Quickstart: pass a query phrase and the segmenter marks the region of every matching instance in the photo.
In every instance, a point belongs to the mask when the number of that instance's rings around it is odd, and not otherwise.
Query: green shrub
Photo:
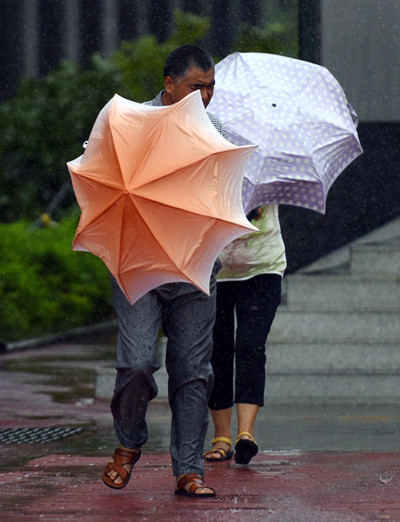
[[[82,72],[77,66],[65,61],[44,78],[26,79],[21,83],[17,97],[0,105],[0,194],[0,213],[4,221],[13,221],[21,218],[33,219],[42,213],[55,194],[69,177],[65,162],[82,154],[82,142],[87,138],[99,110],[121,87],[117,69],[109,62],[94,55],[91,69]]]
[[[71,246],[78,220],[76,215],[69,217],[56,226],[45,228],[33,228],[29,223],[21,221],[6,225],[0,224],[0,305],[0,340],[10,341],[26,337],[32,337],[51,332],[59,332],[77,326],[92,324],[110,318],[113,313],[108,271],[102,261],[89,253],[71,251]]]

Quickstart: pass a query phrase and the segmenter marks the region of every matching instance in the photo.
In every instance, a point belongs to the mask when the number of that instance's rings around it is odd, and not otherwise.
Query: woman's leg
[[[224,409],[218,410],[211,410],[211,413],[214,425],[214,437],[220,437],[222,436],[226,437],[231,438],[231,427],[232,411],[232,407]],[[218,447],[222,447],[219,444]]]
[[[207,452],[206,460],[226,460],[228,454],[228,458],[232,458],[232,453],[229,457],[229,452],[231,452],[233,448],[231,437],[231,429],[232,407],[219,410],[211,410],[211,414],[214,426],[214,437],[211,450]],[[212,450],[223,450],[223,454],[219,451],[212,452]]]
[[[213,354],[211,359],[214,375],[214,384],[209,403],[210,410],[214,425],[214,438],[217,439],[221,437],[231,439],[231,427],[233,396],[234,347],[234,313],[236,293],[236,283],[217,283],[217,311],[216,320],[213,332]],[[232,450],[232,445],[226,441],[218,440],[213,444],[212,449],[221,449],[226,453]],[[217,452],[215,453],[208,453],[207,458],[212,460],[216,460],[222,457],[221,453]]]
[[[235,354],[236,358],[235,400],[236,404],[252,404],[260,407],[264,405],[265,371],[266,356],[265,351],[265,345],[278,306],[280,302],[281,290],[281,276],[273,274],[265,274],[241,282],[236,305],[237,324]]]
[[[234,360],[234,314],[236,299],[236,283],[232,282],[217,283],[216,315],[216,319],[213,331],[213,349],[211,361],[214,374],[214,384],[209,403],[210,410],[222,410],[233,406],[233,382]]]
[[[238,403],[237,406],[238,428],[238,434],[245,432],[250,433],[251,436],[254,436],[254,426],[259,409],[259,406],[254,404]],[[243,436],[243,438],[251,438],[247,436]]]
[[[255,421],[260,407],[264,405],[265,375],[265,345],[281,296],[281,276],[272,274],[268,274],[255,277],[242,283],[238,293],[236,309],[237,313],[236,362],[235,401],[237,405],[238,423],[238,438],[235,448],[235,462],[243,464],[248,463],[258,450],[257,445],[253,438]]]
[[[258,446],[253,436],[255,420],[259,409],[258,405],[251,404],[237,403],[238,421],[238,434],[235,445],[234,459],[237,464],[248,464],[253,457],[258,453]]]

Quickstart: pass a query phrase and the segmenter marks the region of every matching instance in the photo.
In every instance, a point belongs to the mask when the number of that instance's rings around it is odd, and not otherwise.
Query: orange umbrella
[[[136,103],[115,95],[99,113],[89,138],[85,153],[68,164],[76,197],[82,212],[73,245],[73,250],[88,251],[101,258],[115,278],[131,304],[151,289],[169,282],[190,282],[204,292],[209,294],[209,281],[213,265],[221,249],[237,237],[256,229],[247,221],[242,205],[241,194],[244,170],[254,146],[236,147],[222,137],[209,120],[202,103],[200,93],[196,91],[174,105],[157,107]]]

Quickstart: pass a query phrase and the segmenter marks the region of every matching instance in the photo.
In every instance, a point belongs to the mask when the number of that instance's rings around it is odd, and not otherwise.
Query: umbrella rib
[[[178,267],[176,265],[174,261],[171,257],[165,250],[153,232],[149,227],[147,223],[138,211],[138,215],[149,234],[159,246],[169,260],[175,267],[176,270],[196,286],[195,282],[190,278]],[[125,210],[124,212],[121,225],[120,234],[120,239],[119,243],[121,246],[122,240],[122,232],[124,228],[125,214]],[[118,266],[121,266],[121,249],[120,247],[118,263]],[[122,273],[120,270],[118,274],[119,276],[119,280],[122,281],[121,278]],[[170,205],[163,205],[167,206],[171,208],[177,208]],[[131,198],[131,200],[136,209],[136,206]],[[142,199],[148,199],[147,197]]]
[[[137,166],[135,170],[135,172],[139,172],[142,168],[142,166],[146,163],[147,159],[152,151],[152,147],[148,147],[148,148],[145,154],[138,165]],[[157,131],[157,140],[160,135],[162,130],[166,124],[167,123],[163,122],[158,126]],[[115,145],[115,143],[113,133],[111,133],[112,138],[114,143],[114,147],[116,155],[117,155],[118,163],[121,164],[119,156],[118,149]]]
[[[232,118],[228,119],[224,119],[224,125],[226,125],[233,121],[234,121],[238,118],[237,117],[235,114]],[[247,110],[240,114],[240,118],[241,118],[246,115],[252,113],[252,111],[251,109],[247,109]]]
[[[224,149],[222,150],[218,150],[210,154],[205,151],[203,156],[194,161],[189,161],[181,166],[176,170],[181,170],[188,167],[195,166],[206,159],[217,155],[224,152],[228,151],[230,149]],[[147,151],[145,155],[136,169],[136,172],[140,170],[147,160],[152,150],[151,146]],[[164,120],[159,126],[157,130],[157,138],[161,134],[163,129],[167,125],[167,120]],[[171,171],[159,176],[157,179],[161,179],[175,173],[177,171]],[[147,181],[135,187],[137,188],[143,185],[146,185],[150,182]],[[171,112],[176,112],[179,108],[174,106]],[[118,157],[118,153],[116,150],[117,155]]]
[[[218,155],[222,153],[229,152],[231,149],[226,149],[224,150],[217,151],[210,153],[204,153],[204,156],[194,161],[189,161],[181,166],[177,169],[166,173],[152,180],[143,182],[139,185],[135,186],[133,190],[135,190],[141,187],[150,185],[152,183],[157,183],[157,181],[167,177],[173,175],[182,170],[191,167],[195,167],[203,161]],[[145,197],[146,196],[138,195],[141,197]],[[145,199],[150,199],[149,197]]]
[[[140,171],[142,167],[145,163],[147,159],[152,151],[152,147],[148,147],[148,148],[140,163],[137,167],[135,171],[136,172]],[[165,126],[167,122],[167,120],[163,120],[158,126],[157,128],[157,132],[155,133],[156,137],[153,141],[157,141],[157,140]],[[111,124],[111,135],[114,145],[114,149],[118,159],[118,163],[121,164],[119,160],[119,156],[118,149],[115,145],[114,135],[112,131],[113,131],[113,127]],[[170,109],[171,113],[174,112],[180,108],[181,107],[172,105]]]
[[[116,201],[124,195],[119,194],[111,200],[105,207],[101,209],[101,211],[90,219],[86,224],[85,222],[85,228],[87,228],[89,226],[101,216],[105,214],[110,207],[115,204]]]
[[[191,161],[181,166],[178,170],[186,168],[190,166],[194,166],[202,161],[207,158],[215,155],[222,151],[217,151],[211,154],[204,153],[204,156],[195,161]],[[150,147],[143,158],[141,162],[137,167],[136,171],[140,170],[142,166],[146,162],[148,157],[152,151],[152,148]],[[157,132],[157,138],[161,134],[163,129],[167,123],[167,119],[159,125]],[[156,179],[160,179],[175,173],[173,172],[168,172]],[[178,110],[177,106],[172,108],[170,112],[174,112]],[[143,183],[148,185],[148,182]],[[137,185],[140,186],[142,185]]]
[[[93,181],[99,184],[100,185],[104,185],[111,188],[119,190],[121,189],[121,185],[112,184],[111,182],[107,181],[103,181],[99,182],[98,179],[90,175],[83,173],[74,173],[76,172],[72,173],[79,178],[80,177],[84,178],[88,180]]]
[[[209,213],[208,214],[204,213],[196,212],[192,210],[178,206],[174,203],[175,204],[170,204],[163,201],[156,201],[150,197],[135,194],[134,197],[142,199],[153,202],[172,209],[178,209],[193,215],[201,217],[209,217],[214,219],[217,221],[228,223],[232,223],[232,219],[225,219],[222,217],[218,217]],[[143,220],[146,225],[147,228],[147,223]],[[236,223],[240,225],[242,223]],[[158,242],[156,238],[154,239]],[[151,233],[150,229],[149,230]]]

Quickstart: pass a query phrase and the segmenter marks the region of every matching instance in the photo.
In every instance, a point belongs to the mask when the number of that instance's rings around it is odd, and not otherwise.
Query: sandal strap
[[[126,486],[129,481],[134,464],[138,461],[141,456],[141,450],[131,451],[120,448],[116,448],[113,455],[113,461],[108,462],[103,473],[103,482],[108,486],[115,489],[120,489]],[[119,477],[122,482],[117,484],[114,481],[109,475],[110,472],[114,472]],[[123,467],[125,465],[131,465],[129,471]]]
[[[126,481],[130,474],[126,469],[119,465],[114,462],[109,462],[106,467],[104,471],[103,475],[108,475],[109,472],[114,471],[121,479],[124,483]]]
[[[125,464],[135,464],[140,457],[141,455],[141,451],[135,451],[135,452],[127,450],[120,448],[116,448],[114,452],[113,459],[114,457],[114,463],[120,466],[124,465]]]
[[[224,436],[219,436],[221,437],[216,437],[212,440],[212,444],[215,444],[217,442],[224,442],[230,445],[231,448],[232,446],[232,439],[229,438]]]
[[[215,448],[217,449],[212,449],[208,451],[203,453],[203,457],[205,457],[211,454],[217,453],[221,455],[222,458],[226,457],[227,453],[224,449],[220,448]]]
[[[185,489],[186,486],[190,483],[199,487],[204,487],[205,485],[203,478],[200,474],[194,473],[189,473],[187,474],[183,474],[182,476],[177,483],[177,488],[180,489]],[[192,489],[191,487],[190,490]]]
[[[188,490],[191,493],[195,494],[196,491],[201,488],[205,488],[209,489],[214,492],[214,490],[205,484],[203,478],[200,474],[194,473],[183,474],[177,483],[176,487],[181,490],[186,489],[187,484],[191,484]]]
[[[236,440],[236,444],[243,436],[248,436],[252,442],[254,442],[256,445],[257,443],[253,437],[249,432],[245,431],[244,431],[240,433],[239,433]]]

